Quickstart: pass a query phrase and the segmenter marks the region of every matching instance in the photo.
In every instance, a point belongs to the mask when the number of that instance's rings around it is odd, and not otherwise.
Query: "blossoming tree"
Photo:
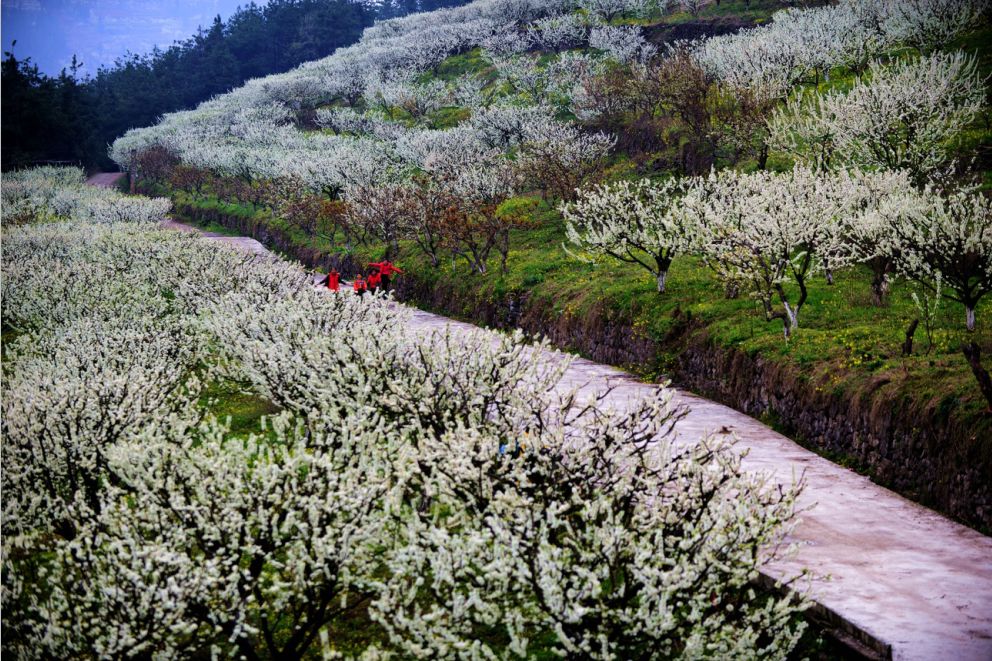
[[[576,201],[562,206],[561,211],[567,223],[566,229],[568,237],[573,243],[594,254],[606,255],[622,261],[639,265],[653,274],[659,294],[665,291],[668,271],[674,257],[691,251],[697,243],[700,227],[697,217],[685,211],[680,201],[692,185],[686,180],[670,180],[660,183],[643,180],[599,186],[580,192]]]

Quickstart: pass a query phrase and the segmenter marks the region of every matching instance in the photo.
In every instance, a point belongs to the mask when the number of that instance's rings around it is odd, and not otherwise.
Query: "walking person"
[[[367,266],[373,267],[378,273],[381,282],[381,286],[384,291],[388,291],[390,284],[390,276],[397,274],[403,274],[403,271],[397,267],[391,262],[385,259],[383,262],[371,263]]]
[[[339,292],[340,275],[338,271],[332,267],[320,284],[327,287],[330,291]]]
[[[375,293],[381,285],[381,281],[382,277],[379,273],[374,271],[367,277],[366,282],[367,287],[370,293]]]

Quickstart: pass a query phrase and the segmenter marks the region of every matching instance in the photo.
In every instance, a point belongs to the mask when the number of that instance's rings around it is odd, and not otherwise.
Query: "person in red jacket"
[[[389,291],[390,276],[396,274],[401,274],[404,272],[391,262],[385,259],[383,262],[371,263],[368,265],[377,271],[381,281],[381,285],[384,291]]]
[[[357,275],[353,282],[353,288],[356,294],[360,296],[364,295],[367,290],[366,282],[361,275]]]
[[[382,276],[377,272],[373,271],[366,279],[367,287],[370,293],[375,293],[381,284]]]
[[[320,284],[325,286],[330,290],[335,292],[339,290],[340,275],[338,271],[332,268],[321,282]]]

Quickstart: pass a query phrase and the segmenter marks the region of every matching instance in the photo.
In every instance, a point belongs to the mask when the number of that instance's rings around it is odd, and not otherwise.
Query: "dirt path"
[[[835,619],[837,625],[884,657],[890,652],[894,659],[989,661],[992,657],[992,540],[875,484],[868,479],[828,461],[742,413],[678,389],[676,399],[691,410],[676,428],[680,439],[693,440],[707,433],[734,433],[738,438],[738,448],[747,450],[746,469],[769,473],[784,484],[803,473],[808,483],[800,504],[808,509],[793,537],[802,547],[797,557],[770,567],[771,575],[788,576],[805,566],[821,577],[811,587],[819,609]],[[614,388],[606,404],[620,408],[640,399],[653,388],[619,369],[576,358],[563,379],[562,389],[578,388],[587,394],[611,384]],[[447,329],[467,333],[476,327],[414,309],[410,332],[424,332]],[[563,359],[558,352],[544,352],[539,359],[553,361]],[[192,227],[169,223],[178,230],[197,231]]]

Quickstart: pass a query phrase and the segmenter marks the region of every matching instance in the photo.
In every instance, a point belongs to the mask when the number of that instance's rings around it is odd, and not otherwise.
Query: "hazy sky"
[[[146,53],[156,46],[165,47],[194,34],[198,26],[208,26],[217,13],[225,19],[240,5],[247,5],[249,0],[0,0],[2,51],[10,51],[12,40],[18,41],[13,51],[19,60],[29,57],[46,73],[54,75],[67,66],[74,52],[84,64],[83,72],[92,74],[102,65],[109,65],[125,52]],[[264,4],[264,0],[256,0],[257,4]]]

